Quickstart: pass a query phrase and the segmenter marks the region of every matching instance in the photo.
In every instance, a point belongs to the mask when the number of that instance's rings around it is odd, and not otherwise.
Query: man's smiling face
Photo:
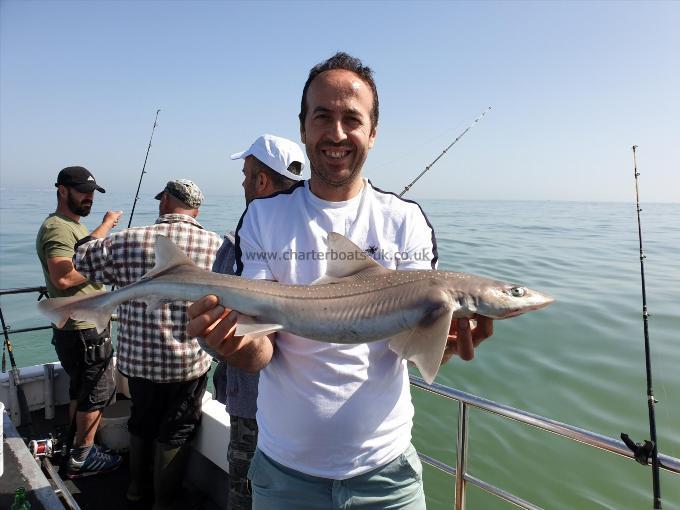
[[[310,84],[307,95],[307,113],[301,128],[301,138],[306,147],[312,173],[311,182],[315,192],[323,188],[339,188],[352,183],[361,177],[361,170],[369,149],[373,147],[377,129],[371,125],[371,110],[373,106],[373,96],[369,86],[354,73],[346,70],[330,70],[319,75]]]

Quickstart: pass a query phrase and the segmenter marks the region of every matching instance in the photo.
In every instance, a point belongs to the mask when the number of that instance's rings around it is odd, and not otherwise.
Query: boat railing
[[[46,286],[38,286],[36,287],[15,288],[5,289],[0,289],[0,296],[7,295],[33,293],[37,293],[38,297],[37,300],[48,297],[48,292]],[[2,333],[6,333],[9,334],[10,332],[15,334],[36,331],[53,329],[51,325],[46,325],[40,326],[25,328],[12,329],[9,325],[5,327],[6,331]],[[113,321],[117,321],[117,317],[115,314],[111,317]],[[0,312],[2,308],[0,305]]]
[[[467,485],[472,485],[494,496],[524,509],[537,510],[541,508],[506,491],[480,480],[467,472],[469,417],[469,408],[475,408],[501,417],[528,425],[586,445],[613,453],[632,460],[636,460],[633,453],[622,440],[612,438],[581,428],[525,411],[436,383],[429,385],[421,378],[411,375],[410,380],[412,386],[444,398],[456,401],[458,406],[458,424],[456,446],[456,466],[451,466],[419,452],[420,459],[427,464],[455,477],[455,510],[465,510]],[[680,459],[666,455],[658,454],[659,468],[680,476]]]
[[[418,376],[410,375],[411,386],[457,403],[458,409],[458,423],[456,447],[456,466],[451,466],[432,457],[419,452],[420,459],[427,464],[455,478],[455,493],[454,510],[465,510],[467,486],[471,485],[520,508],[531,510],[540,510],[540,507],[511,493],[475,477],[467,471],[469,418],[470,408],[475,408],[501,417],[528,425],[589,446],[622,456],[631,460],[636,460],[634,454],[621,440],[612,438],[581,428],[525,411],[468,393],[435,383],[430,385]],[[680,459],[666,455],[658,454],[659,468],[676,475],[680,475]],[[16,289],[0,289],[0,296],[13,294],[32,293],[39,293],[39,298],[46,295],[46,287],[28,287]],[[52,326],[42,326],[12,330],[8,325],[3,333],[17,333],[47,329]]]

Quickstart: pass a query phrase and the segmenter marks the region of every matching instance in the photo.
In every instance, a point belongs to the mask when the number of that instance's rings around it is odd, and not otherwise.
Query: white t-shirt
[[[386,340],[354,345],[326,343],[301,337],[285,332],[278,332],[272,362],[260,372],[257,419],[259,427],[258,447],[276,462],[306,474],[333,479],[344,479],[364,473],[391,462],[407,448],[410,442],[413,412],[406,363],[390,350]],[[419,205],[376,189],[365,179],[363,189],[356,197],[344,202],[329,202],[316,197],[305,182],[286,192],[251,202],[242,218],[237,231],[237,266],[246,278],[275,280],[282,283],[309,284],[325,273],[326,261],[319,253],[327,253],[327,232],[338,232],[366,250],[383,266],[393,269],[431,269],[435,267],[437,255],[434,233]]]

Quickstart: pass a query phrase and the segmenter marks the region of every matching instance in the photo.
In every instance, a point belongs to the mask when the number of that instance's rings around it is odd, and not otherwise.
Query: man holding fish
[[[420,462],[410,441],[413,411],[405,361],[388,347],[388,340],[354,344],[320,342],[282,331],[266,334],[266,327],[250,327],[251,334],[236,337],[236,326],[243,316],[218,304],[217,296],[206,296],[189,307],[189,335],[203,337],[205,342],[233,366],[260,373],[257,421],[260,429],[258,447],[250,469],[254,509],[308,509],[351,508],[425,508]],[[339,232],[369,253],[381,252],[380,265],[393,269],[436,269],[437,253],[434,231],[418,205],[377,189],[362,174],[362,167],[377,135],[378,97],[371,70],[349,54],[339,53],[312,69],[301,96],[300,129],[311,167],[311,179],[273,197],[251,201],[243,215],[236,236],[237,266],[243,277],[295,284],[330,283],[322,278],[328,265],[328,232]],[[493,333],[493,320],[480,316],[473,328],[467,318],[451,321],[445,359],[455,354],[466,360],[473,359],[475,346]],[[340,277],[353,274],[351,268]]]
[[[228,509],[233,510],[249,510],[252,506],[252,500],[249,481],[247,475],[257,442],[256,406],[259,375],[228,366],[227,362],[220,362],[212,375],[217,399],[224,403],[230,418],[230,434],[227,454],[229,465]],[[303,179],[302,174],[305,159],[304,153],[298,144],[285,138],[269,134],[264,134],[256,139],[247,150],[230,155],[232,160],[243,159],[243,186],[246,204],[250,203],[253,199],[268,196],[276,192],[284,191]],[[224,242],[217,253],[212,270],[218,273],[234,275],[235,249],[233,234],[224,237]]]

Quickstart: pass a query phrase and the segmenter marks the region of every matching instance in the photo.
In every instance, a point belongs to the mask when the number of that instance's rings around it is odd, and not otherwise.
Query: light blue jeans
[[[411,445],[405,452],[386,465],[358,476],[344,480],[335,480],[307,475],[281,465],[268,457],[258,449],[253,457],[248,475],[252,483],[253,501],[253,510],[396,510],[426,510],[422,479],[422,467],[415,448]]]

